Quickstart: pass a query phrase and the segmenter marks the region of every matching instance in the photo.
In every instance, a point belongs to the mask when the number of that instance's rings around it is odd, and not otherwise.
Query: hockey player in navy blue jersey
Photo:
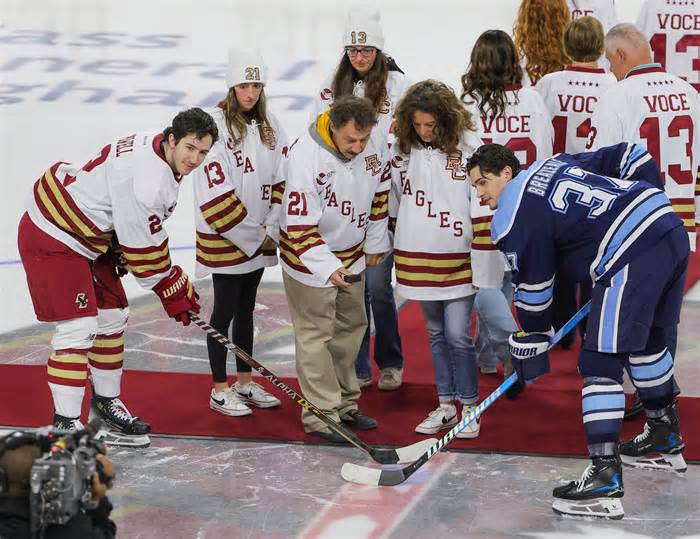
[[[507,256],[516,284],[515,303],[523,332],[511,336],[511,348],[519,377],[529,382],[550,370],[547,356],[548,338],[553,334],[551,306],[554,277],[560,271],[576,282],[588,277],[593,281],[591,308],[578,368],[583,378],[582,401],[583,419],[591,463],[580,479],[554,489],[553,511],[563,514],[620,518],[624,515],[621,499],[624,494],[621,462],[639,467],[686,471],[677,408],[673,395],[673,359],[667,348],[667,331],[678,324],[689,255],[688,236],[664,192],[653,160],[642,147],[625,143],[575,155],[562,154],[537,162],[522,172],[513,152],[497,144],[485,144],[473,154],[466,167],[482,201],[496,210],[491,229],[493,243]],[[627,366],[643,403],[648,418],[643,432],[634,439],[617,444],[624,411],[623,369]]]

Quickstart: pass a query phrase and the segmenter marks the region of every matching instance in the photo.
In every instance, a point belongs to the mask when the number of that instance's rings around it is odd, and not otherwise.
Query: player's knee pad
[[[103,335],[109,335],[125,331],[127,324],[129,312],[129,307],[124,308],[108,309],[98,309],[98,314],[97,318],[98,324],[98,334]]]
[[[56,323],[56,330],[52,339],[52,346],[54,350],[79,349],[90,349],[98,330],[98,326],[97,317],[82,317],[80,318],[64,321]]]
[[[620,353],[606,353],[584,349],[582,349],[579,359],[579,372],[584,377],[591,377],[608,378],[622,385],[623,378],[623,366],[626,358],[626,354]]]

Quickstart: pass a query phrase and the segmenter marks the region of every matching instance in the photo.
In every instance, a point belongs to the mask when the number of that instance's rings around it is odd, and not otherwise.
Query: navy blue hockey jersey
[[[491,228],[492,240],[505,255],[513,272],[516,291],[514,301],[523,330],[530,332],[549,332],[552,326],[550,313],[555,273],[562,272],[577,282],[588,279],[605,283],[641,251],[657,241],[670,230],[684,225],[676,215],[663,189],[656,165],[644,148],[637,145],[624,143],[595,151],[573,155],[558,154],[548,159],[536,162],[507,183],[500,197]]]

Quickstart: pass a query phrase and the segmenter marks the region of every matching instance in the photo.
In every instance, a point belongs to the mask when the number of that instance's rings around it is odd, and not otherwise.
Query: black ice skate
[[[613,519],[621,519],[625,515],[621,500],[624,494],[621,461],[615,457],[593,457],[592,462],[584,472],[580,480],[558,487],[553,490],[554,499],[552,509],[556,514],[579,516],[590,516]]]
[[[619,443],[619,451],[623,463],[632,466],[640,468],[667,470],[681,473],[686,471],[687,465],[682,455],[685,446],[680,431],[679,419],[676,402],[664,409],[665,415],[659,418],[648,418],[642,433],[632,439]]]
[[[71,418],[57,414],[54,414],[53,421],[53,427],[59,430],[68,431],[75,431],[83,429],[84,427],[79,418]]]
[[[148,435],[151,426],[131,414],[121,400],[117,397],[111,398],[94,395],[91,403],[90,418],[96,416],[103,420],[108,428],[100,430],[96,438],[105,441],[108,445],[141,448],[150,446],[150,439]]]

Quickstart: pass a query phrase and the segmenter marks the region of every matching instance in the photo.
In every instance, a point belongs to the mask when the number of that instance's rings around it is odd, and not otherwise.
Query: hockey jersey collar
[[[605,73],[605,70],[602,68],[594,68],[582,66],[566,65],[564,68],[565,71],[581,72],[590,73]]]
[[[636,66],[628,71],[624,77],[626,79],[632,76],[639,75],[656,72],[660,73],[664,73],[665,71],[662,66],[658,63],[651,63],[647,64],[643,64]]]
[[[153,138],[152,147],[157,156],[161,158],[168,166],[170,169],[170,166],[166,159],[164,150],[163,146],[164,140],[164,136],[161,132]],[[174,180],[179,184],[182,178],[181,174],[173,172]]]
[[[498,206],[493,217],[491,227],[491,235],[492,243],[495,245],[509,233],[513,225],[515,218],[518,209],[530,176],[539,170],[546,160],[534,162],[527,170],[521,171],[505,185],[498,202]]]
[[[324,149],[343,162],[349,162],[350,160],[338,151],[338,150],[332,139],[330,132],[330,111],[328,110],[319,115],[315,122],[309,127],[309,132],[312,139],[316,142]]]

